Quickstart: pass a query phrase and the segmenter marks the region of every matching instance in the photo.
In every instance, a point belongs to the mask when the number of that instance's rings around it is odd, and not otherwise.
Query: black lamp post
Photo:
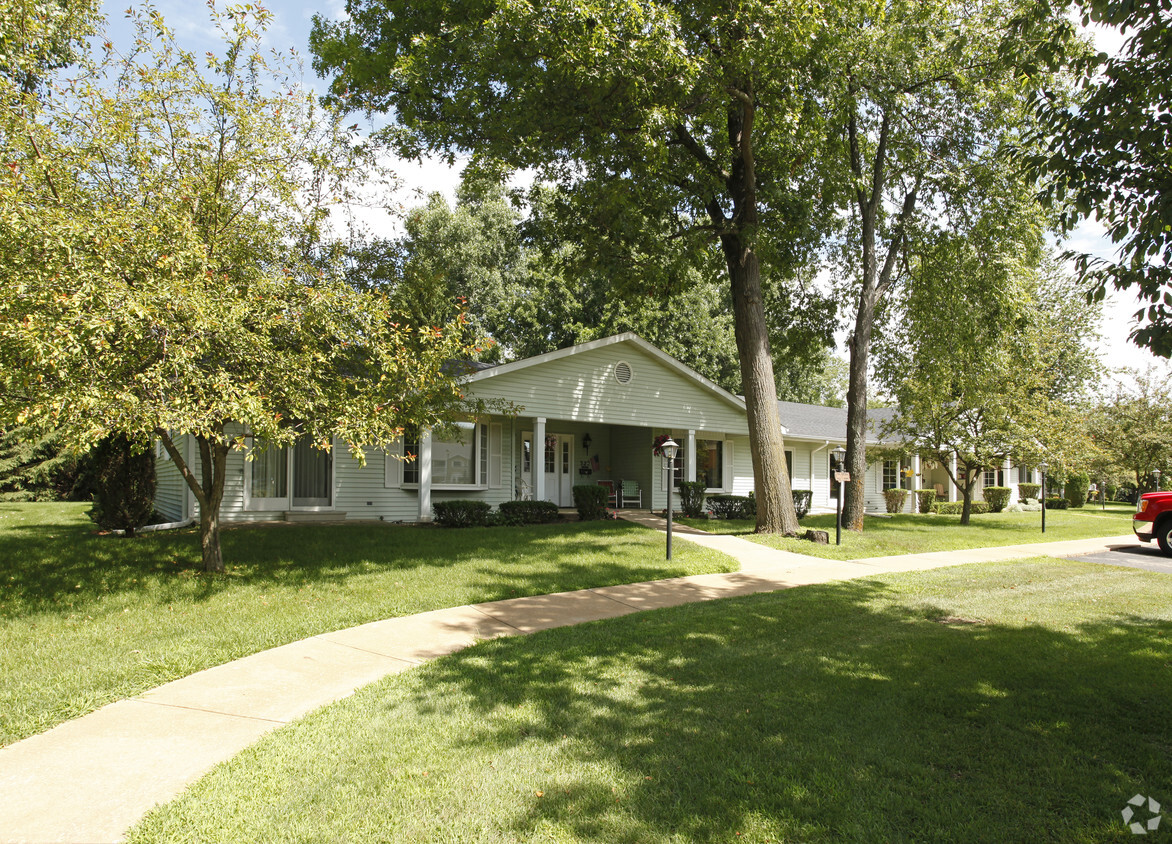
[[[1041,475],[1041,530],[1044,534],[1046,530],[1046,473],[1047,463],[1043,461],[1038,464]]]
[[[666,540],[666,558],[669,562],[672,558],[672,495],[674,484],[674,462],[679,446],[675,441],[670,438],[660,446],[663,455],[667,462],[668,468],[667,497],[666,519],[667,523]]]
[[[832,451],[832,456],[835,462],[835,478],[833,479],[838,485],[838,494],[836,497],[836,545],[841,545],[841,511],[842,481],[838,480],[838,476],[841,472],[841,468],[846,455],[846,449],[839,447]]]

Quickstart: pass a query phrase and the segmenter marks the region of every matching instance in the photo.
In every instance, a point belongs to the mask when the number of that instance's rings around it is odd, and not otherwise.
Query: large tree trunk
[[[707,207],[714,225],[721,231],[720,242],[729,273],[734,311],[735,331],[746,403],[751,456],[754,472],[757,509],[756,532],[795,534],[799,529],[786,464],[770,347],[761,289],[759,259],[753,245],[759,226],[753,142],[755,106],[751,80],[745,79],[735,86],[737,93],[728,112],[728,138],[731,154],[731,168],[725,180],[733,205],[733,218],[728,219],[720,202],[713,199]]]
[[[854,331],[850,338],[849,384],[847,397],[846,468],[852,478],[845,488],[842,515],[843,526],[849,530],[862,531],[864,527],[866,457],[866,437],[868,417],[867,395],[869,356],[874,316],[874,299],[871,291],[865,288],[861,297]]]
[[[736,337],[747,410],[751,456],[754,472],[757,507],[756,532],[794,534],[799,530],[784,453],[784,445],[767,328],[765,322],[757,255],[741,243],[740,238],[730,235],[722,239],[732,285]]]

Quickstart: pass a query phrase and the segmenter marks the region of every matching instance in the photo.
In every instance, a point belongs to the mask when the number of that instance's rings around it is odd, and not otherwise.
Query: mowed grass
[[[477,602],[699,573],[736,570],[736,562],[724,555],[681,543],[667,565],[662,536],[625,522],[605,522],[514,528],[449,530],[375,524],[244,527],[222,532],[227,574],[210,576],[201,572],[197,531],[145,534],[131,540],[95,534],[82,504],[0,504],[0,745],[40,732],[55,724],[193,672],[301,638],[378,619]]]
[[[1132,842],[1119,812],[1136,793],[1172,800],[1172,575],[1037,558],[1023,562],[971,565],[696,604],[483,644],[382,681],[271,735],[210,773],[175,801],[150,813],[131,833],[132,842],[326,841],[789,842]]]
[[[842,530],[842,546],[835,546],[835,514],[810,515],[801,520],[801,527],[829,531],[830,544],[826,546],[778,535],[754,533],[755,522],[745,520],[678,520],[683,524],[714,533],[732,534],[779,549],[830,559],[858,559],[870,557],[1122,535],[1131,534],[1131,518],[1135,508],[1116,505],[1105,511],[1089,507],[1079,510],[1051,510],[1046,513],[1047,533],[1041,533],[1041,512],[1033,512],[972,515],[969,526],[959,525],[960,516],[902,514],[890,516],[867,516],[862,533]]]

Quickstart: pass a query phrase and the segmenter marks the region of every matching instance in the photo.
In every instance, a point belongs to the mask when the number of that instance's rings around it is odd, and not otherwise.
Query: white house
[[[747,495],[754,487],[744,399],[728,392],[634,334],[626,333],[503,365],[478,367],[464,378],[469,396],[507,401],[519,410],[517,416],[492,416],[462,423],[463,436],[450,442],[423,434],[417,442],[400,443],[398,455],[367,449],[365,467],[340,443],[329,453],[306,444],[260,451],[249,460],[241,450],[229,454],[222,521],[344,519],[430,521],[434,501],[470,497],[494,504],[520,498],[546,499],[571,508],[573,484],[624,481],[638,493],[626,506],[659,509],[666,505],[667,471],[651,450],[655,436],[668,432],[681,446],[675,480],[703,480],[709,492]],[[834,509],[836,489],[831,483],[831,451],[845,442],[846,410],[783,402],[779,403],[793,488],[812,490],[814,509]],[[179,522],[197,514],[194,499],[160,448],[156,509]],[[867,469],[866,498],[868,510],[884,511],[882,490],[896,486],[919,487],[917,478],[903,478],[898,463],[876,463]],[[929,485],[941,482],[950,500],[957,498],[942,469],[928,470],[914,457],[910,468]],[[193,467],[198,461],[191,437],[181,437],[177,443]]]

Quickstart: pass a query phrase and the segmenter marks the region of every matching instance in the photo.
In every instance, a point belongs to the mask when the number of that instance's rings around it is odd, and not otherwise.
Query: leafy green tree
[[[968,524],[973,494],[982,470],[1000,467],[1010,457],[1035,464],[1043,459],[1067,472],[1083,470],[1082,430],[1065,399],[1072,389],[1067,371],[1056,359],[1075,350],[1079,338],[1091,339],[1082,327],[1063,327],[1046,305],[1042,215],[1020,194],[1000,197],[966,230],[923,235],[909,247],[908,279],[891,304],[897,307],[877,352],[877,373],[896,400],[897,413],[886,431],[903,439],[907,447],[940,461],[963,496],[962,524]],[[1087,311],[1085,318],[1092,323],[1096,314]]]
[[[1089,417],[1090,436],[1104,457],[1101,469],[1111,479],[1129,478],[1139,490],[1152,489],[1152,471],[1172,472],[1172,376],[1166,371],[1150,367],[1145,370],[1128,370],[1114,381],[1106,398]]]
[[[973,213],[965,204],[981,200],[987,169],[1000,167],[992,158],[1006,138],[1030,119],[1025,97],[1052,61],[1048,38],[1063,40],[1072,28],[1059,11],[1037,14],[1031,0],[901,0],[879,4],[834,4],[837,72],[829,76],[827,100],[831,122],[840,129],[828,153],[829,179],[840,186],[851,217],[844,244],[855,315],[849,340],[850,358],[846,464],[852,476],[843,504],[843,525],[859,531],[863,526],[868,384],[871,346],[876,316],[902,276],[907,246],[916,229],[945,231],[964,224],[960,218]],[[1023,31],[1022,18],[1030,16],[1034,29]]]
[[[86,39],[96,34],[101,21],[98,11],[101,4],[92,0],[0,0],[0,75],[7,81],[5,87],[8,97],[33,96],[52,73],[71,64],[86,51]]]
[[[1081,253],[1075,261],[1082,279],[1092,284],[1092,296],[1102,300],[1108,284],[1120,290],[1134,289],[1145,306],[1134,315],[1140,324],[1131,332],[1132,341],[1163,357],[1172,356],[1172,306],[1168,297],[1172,282],[1172,209],[1167,198],[1172,192],[1172,122],[1167,118],[1172,108],[1172,55],[1167,46],[1172,37],[1172,21],[1167,0],[1139,0],[1123,3],[1106,0],[1082,0],[1083,22],[1116,27],[1128,36],[1119,55],[1083,54],[1071,67],[1080,89],[1077,107],[1071,108],[1062,93],[1045,92],[1036,103],[1042,120],[1034,134],[1043,146],[1025,157],[1031,169],[1046,180],[1045,196],[1062,211],[1062,223],[1068,231],[1092,215],[1103,224],[1118,253],[1111,260]]]
[[[224,39],[223,53],[197,57],[182,49],[155,9],[134,15],[137,32],[133,49],[123,56],[111,47],[101,62],[87,62],[56,97],[43,94],[40,121],[25,114],[21,131],[5,134],[0,185],[0,421],[58,426],[71,443],[84,448],[112,434],[160,439],[199,504],[203,566],[211,572],[224,569],[218,530],[228,453],[245,442],[230,433],[230,423],[245,425],[257,444],[285,445],[302,436],[326,448],[335,434],[361,459],[361,444],[382,446],[407,427],[443,422],[460,400],[456,387],[440,370],[446,359],[463,356],[462,323],[414,329],[398,322],[385,297],[348,286],[326,229],[332,202],[348,199],[355,175],[375,170],[374,149],[358,144],[334,112],[322,110],[291,69],[259,48],[269,13],[251,6],[211,13]],[[189,465],[175,441],[183,434],[194,438],[198,460]]]
[[[486,168],[532,169],[539,180],[562,185],[571,206],[592,226],[591,248],[613,244],[633,255],[660,256],[663,232],[694,250],[718,243],[729,287],[757,488],[758,531],[798,531],[786,469],[761,281],[762,260],[784,279],[814,238],[821,192],[812,182],[810,164],[822,132],[823,103],[811,90],[818,52],[832,49],[818,8],[805,3],[750,0],[732,7],[706,0],[668,4],[634,2],[537,4],[427,1],[406,6],[382,0],[352,0],[345,22],[331,23],[316,17],[311,43],[318,72],[335,74],[331,91],[349,107],[395,114],[391,132],[402,154],[473,152]]]

